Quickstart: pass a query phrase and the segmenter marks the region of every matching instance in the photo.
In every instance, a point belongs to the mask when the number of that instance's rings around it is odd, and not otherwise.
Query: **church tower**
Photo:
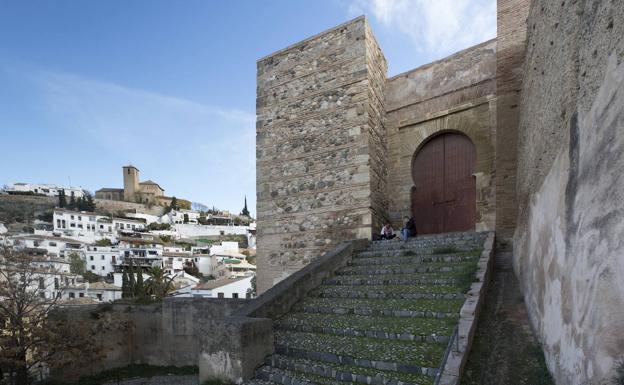
[[[138,191],[139,193],[139,170],[135,167],[131,165],[123,167],[124,192],[123,197],[125,201],[135,201],[135,196]]]

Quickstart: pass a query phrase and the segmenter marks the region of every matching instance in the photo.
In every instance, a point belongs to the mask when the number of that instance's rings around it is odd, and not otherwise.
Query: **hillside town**
[[[158,280],[164,288],[162,296],[217,298],[250,298],[255,296],[255,223],[247,211],[246,199],[240,216],[218,210],[192,210],[190,202],[172,197],[164,197],[162,188],[153,182],[138,183],[139,170],[133,166],[123,168],[125,186],[114,194],[108,189],[99,189],[94,196],[81,188],[43,184],[14,183],[0,190],[0,195],[34,198],[53,198],[54,207],[34,221],[32,228],[27,231],[9,231],[10,224],[0,222],[0,247],[27,256],[37,276],[37,285],[33,285],[32,291],[42,298],[56,300],[60,305],[83,305],[132,300],[139,296],[149,300],[154,294],[147,291],[138,293],[137,285],[149,287],[151,281]]]

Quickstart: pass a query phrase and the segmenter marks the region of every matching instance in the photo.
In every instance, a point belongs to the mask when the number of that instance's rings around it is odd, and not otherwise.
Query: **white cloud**
[[[431,55],[445,55],[468,47],[490,39],[496,37],[496,0],[355,0],[351,5],[349,11],[353,14],[366,14],[375,18],[383,27],[406,34],[419,52]]]
[[[242,209],[243,194],[247,194],[251,208],[255,207],[255,115],[244,111],[199,103],[189,100],[127,87],[79,76],[41,71],[33,71],[30,76],[36,86],[44,104],[44,109],[51,123],[65,132],[59,133],[59,138],[77,138],[99,162],[97,166],[109,169],[131,162],[142,169],[142,178],[156,180],[163,185],[167,193],[226,209]]]

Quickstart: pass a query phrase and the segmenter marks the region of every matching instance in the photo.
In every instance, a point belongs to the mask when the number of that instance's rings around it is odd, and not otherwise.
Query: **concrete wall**
[[[528,21],[527,55],[524,64],[525,79],[521,97],[518,148],[517,194],[519,207],[518,225],[514,239],[514,266],[523,286],[525,299],[532,322],[544,347],[547,364],[558,384],[604,384],[613,376],[614,364],[624,356],[624,245],[621,238],[624,231],[624,107],[624,8],[618,1],[576,1],[556,2],[537,0],[532,4]]]
[[[146,364],[166,366],[198,366],[201,337],[207,333],[216,333],[207,327],[213,319],[230,315],[248,302],[243,299],[167,298],[162,304],[148,305],[132,305],[62,306],[56,316],[84,320],[84,322],[98,322],[105,327],[98,332],[98,343],[102,346],[103,359],[93,362],[77,362],[72,366],[63,369],[61,373],[52,373],[53,377],[67,381],[72,381],[83,375],[90,375],[105,370],[135,364]]]
[[[260,293],[307,264],[342,240],[371,237],[371,224],[381,222],[385,214],[385,175],[384,171],[385,151],[382,96],[386,71],[386,63],[364,18],[361,17],[258,60],[257,67],[257,172],[258,289]]]
[[[491,40],[455,54],[439,61],[426,65],[388,79],[386,97],[388,137],[388,179],[389,219],[400,229],[402,216],[409,215],[411,209],[410,192],[413,185],[412,172],[413,156],[421,144],[433,135],[448,131],[458,131],[467,135],[475,145],[477,152],[476,176],[477,188],[477,231],[493,230],[495,225],[495,196],[494,192],[496,119],[496,40]]]

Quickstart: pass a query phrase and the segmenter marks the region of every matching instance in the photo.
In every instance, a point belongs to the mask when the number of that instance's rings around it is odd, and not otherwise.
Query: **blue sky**
[[[155,180],[165,188],[167,194],[238,212],[247,194],[251,212],[255,213],[255,73],[258,58],[362,14],[367,15],[389,63],[389,75],[397,74],[496,36],[495,0],[312,0],[214,1],[60,0],[56,1],[2,0],[0,7],[0,185],[19,181],[64,184],[78,185],[93,191],[103,187],[122,187],[121,166],[130,162],[141,170],[141,178]]]

